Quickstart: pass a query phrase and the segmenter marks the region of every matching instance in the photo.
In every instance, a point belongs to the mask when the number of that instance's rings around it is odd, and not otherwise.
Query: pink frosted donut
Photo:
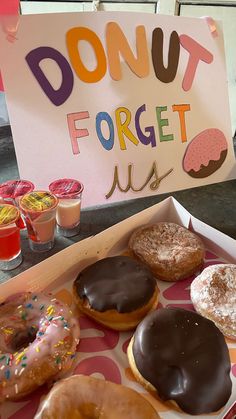
[[[67,306],[55,298],[51,295],[35,294],[26,292],[24,293],[16,294],[12,296],[0,305],[0,402],[7,400],[16,400],[26,395],[55,376],[60,371],[67,370],[71,365],[79,339],[79,326],[78,321]]]
[[[192,177],[197,178],[202,178],[206,177],[210,175],[220,168],[226,158],[228,145],[227,146],[227,141],[223,132],[215,128],[207,129],[198,134],[189,144],[186,150],[183,160],[183,170],[187,173]]]

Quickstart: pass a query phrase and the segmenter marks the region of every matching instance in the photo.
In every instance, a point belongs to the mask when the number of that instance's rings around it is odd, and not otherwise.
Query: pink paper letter
[[[180,35],[180,42],[184,49],[186,49],[189,53],[189,58],[182,85],[184,91],[189,91],[192,85],[197,68],[198,64],[200,60],[205,62],[209,65],[213,60],[213,55],[206,49],[197,42],[192,38],[187,35],[182,34],[184,35]]]
[[[86,111],[82,112],[67,114],[67,118],[69,130],[71,141],[72,146],[73,154],[78,154],[80,153],[78,145],[77,139],[88,136],[89,134],[88,130],[86,128],[84,129],[80,129],[76,128],[75,122],[79,120],[85,119],[90,117],[89,113]]]

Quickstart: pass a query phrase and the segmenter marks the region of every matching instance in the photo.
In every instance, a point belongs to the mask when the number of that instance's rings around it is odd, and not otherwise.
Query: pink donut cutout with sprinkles
[[[226,158],[228,146],[227,141],[223,132],[215,128],[211,128],[203,131],[193,138],[193,139],[188,145],[183,158],[183,170],[187,173],[192,177],[198,178],[202,178],[206,177],[210,175],[220,168]]]

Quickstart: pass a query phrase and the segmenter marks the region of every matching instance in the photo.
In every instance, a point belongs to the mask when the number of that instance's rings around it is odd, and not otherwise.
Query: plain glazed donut
[[[73,376],[56,383],[46,398],[42,403],[34,419],[156,419],[160,418],[158,414],[149,402],[145,398],[135,391],[122,385],[112,383],[104,380],[86,376],[78,375]]]
[[[158,279],[169,281],[175,281],[186,278],[199,270],[203,264],[205,252],[203,243],[196,234],[181,226],[174,223],[166,222],[161,222],[156,224],[142,227],[133,232],[129,241],[129,247],[136,257],[149,266]]]
[[[228,349],[223,335],[213,322],[201,316],[195,312],[177,308],[163,308],[150,313],[138,326],[133,337],[130,342],[127,353],[130,366],[137,381],[150,391],[156,391],[162,400],[174,402],[183,411],[192,415],[198,415],[216,412],[226,404],[231,394],[232,384],[230,377],[231,366]]]
[[[128,330],[134,328],[145,316],[149,311],[157,307],[159,290],[158,289],[156,280],[149,268],[142,263],[127,256],[116,256],[102,259],[89,266],[79,273],[73,285],[73,290],[76,302],[79,310],[100,323],[115,330]]]
[[[35,294],[26,292],[13,295],[0,305],[0,402],[7,400],[16,400],[30,393],[39,386],[56,376],[57,372],[66,370],[71,366],[78,341],[79,335],[79,324],[68,307],[51,295]]]
[[[196,311],[203,316],[213,321],[215,324],[221,331],[224,335],[232,339],[236,339],[236,265],[232,264],[219,264],[217,265],[212,265],[204,269],[200,275],[195,278],[191,285],[191,290],[190,290],[192,302]]]

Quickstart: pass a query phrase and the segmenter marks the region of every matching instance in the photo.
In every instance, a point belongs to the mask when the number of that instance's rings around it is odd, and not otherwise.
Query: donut
[[[156,391],[162,400],[172,402],[185,412],[192,415],[206,414],[217,411],[226,404],[231,394],[232,384],[230,377],[230,371],[231,367],[228,349],[222,334],[213,322],[201,316],[195,312],[177,308],[163,308],[150,313],[138,326],[128,346],[128,359],[133,373],[137,380],[150,391]]]
[[[135,256],[149,266],[158,279],[166,281],[177,281],[186,278],[199,270],[203,264],[205,252],[203,243],[196,234],[177,224],[168,222],[160,222],[155,224],[144,226],[134,231],[129,240],[129,247]]]
[[[204,178],[212,174],[221,167],[226,158],[228,146],[227,141],[223,132],[215,128],[211,128],[203,131],[193,138],[187,147],[183,159],[183,168],[186,173],[190,176],[194,178]]]
[[[160,418],[151,404],[142,396],[134,390],[127,387],[97,378],[80,375],[75,375],[57,382],[54,386],[39,408],[34,419],[86,419],[84,418],[95,419],[101,418],[108,419],[156,419]]]
[[[98,322],[114,330],[128,330],[134,328],[149,311],[157,307],[158,299],[158,295],[159,291],[157,285],[156,280],[150,270],[143,264],[127,256],[116,256],[102,259],[89,266],[79,273],[73,285],[73,289],[75,298],[79,311],[84,313]]]
[[[66,371],[71,366],[74,356],[79,336],[79,325],[77,320],[67,306],[55,298],[51,295],[37,294],[25,292],[13,295],[0,305],[0,402],[7,400],[17,400],[33,391],[39,386],[48,381],[58,373]]]
[[[203,316],[213,321],[215,324],[221,331],[224,335],[232,339],[236,339],[236,265],[232,264],[219,264],[209,266],[202,271],[202,273],[195,278],[191,285],[190,292],[192,302],[196,311]]]

